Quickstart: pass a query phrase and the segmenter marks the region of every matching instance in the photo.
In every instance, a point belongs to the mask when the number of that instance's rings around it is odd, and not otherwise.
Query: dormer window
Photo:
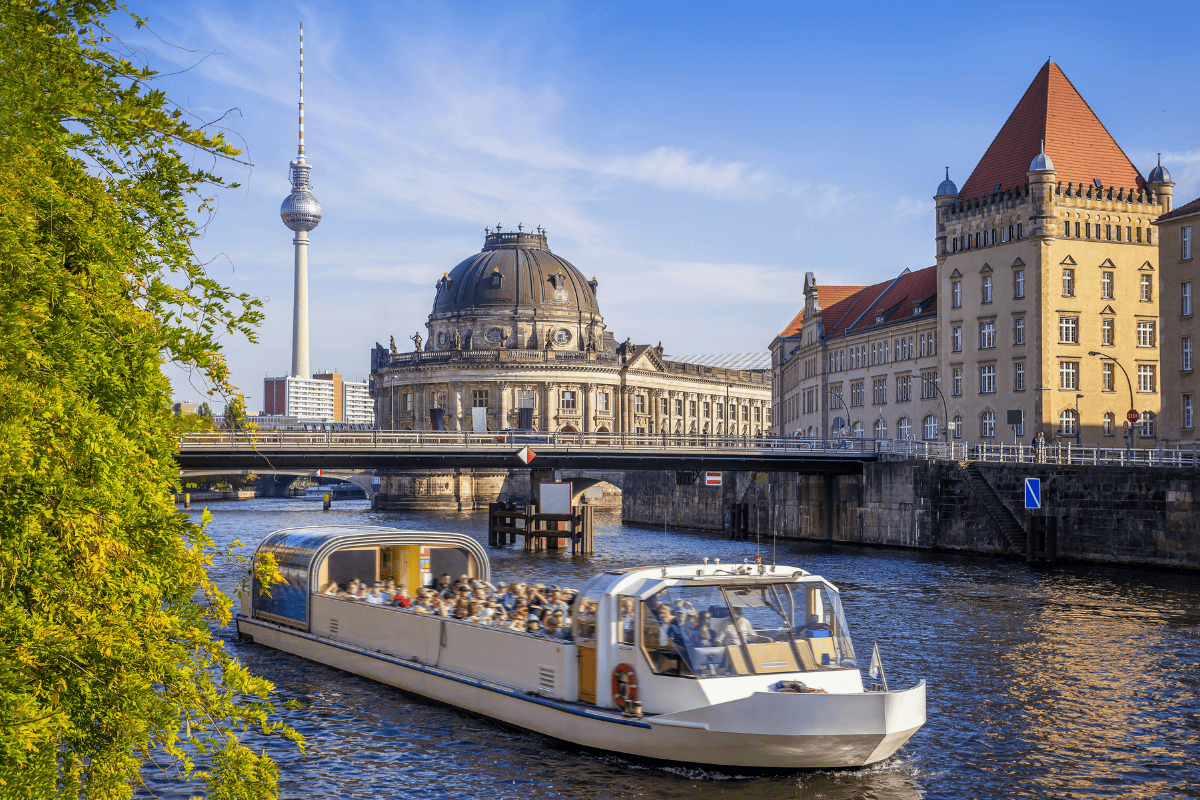
[[[502,276],[498,269],[494,269],[490,277],[490,284],[492,288],[500,288],[502,284]]]
[[[913,308],[913,316],[919,316],[921,312],[921,305],[918,303],[914,303]]]
[[[550,276],[548,280],[556,291],[560,291],[564,289],[566,280],[566,277],[561,271]]]
[[[882,324],[884,321],[884,313],[877,313],[875,316],[875,324]]]

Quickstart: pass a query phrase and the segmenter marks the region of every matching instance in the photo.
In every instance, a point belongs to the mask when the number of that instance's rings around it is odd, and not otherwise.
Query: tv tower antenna
[[[299,116],[298,154],[295,161],[290,162],[290,178],[292,190],[281,206],[280,213],[283,224],[294,232],[294,288],[293,333],[291,376],[310,380],[309,351],[309,314],[307,264],[308,232],[317,227],[321,219],[321,206],[311,191],[310,168],[305,159],[303,81],[303,22],[300,26]]]

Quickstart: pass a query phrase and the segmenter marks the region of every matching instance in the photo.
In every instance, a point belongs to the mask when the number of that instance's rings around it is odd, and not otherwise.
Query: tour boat
[[[332,500],[351,499],[363,499],[366,495],[362,487],[350,482],[345,482],[334,484],[321,484],[311,485],[306,488],[305,500],[323,500],[325,495],[329,494]]]
[[[882,680],[864,688],[837,587],[799,567],[711,562],[614,570],[598,574],[580,589],[571,609],[570,638],[554,638],[339,597],[321,590],[330,584],[391,579],[407,587],[430,586],[442,574],[490,581],[490,562],[481,544],[467,535],[361,526],[319,526],[284,529],[269,535],[258,547],[258,555],[273,554],[285,582],[244,595],[237,619],[238,637],[387,684],[432,700],[570,744],[633,758],[721,768],[796,769],[860,767],[893,755],[926,721],[925,681],[905,690],[889,691],[875,652],[870,673]]]

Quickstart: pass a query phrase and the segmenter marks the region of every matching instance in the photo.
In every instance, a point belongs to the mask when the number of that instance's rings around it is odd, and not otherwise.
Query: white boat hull
[[[358,675],[516,727],[576,745],[635,758],[695,765],[773,769],[844,768],[873,764],[894,754],[926,721],[925,681],[906,691],[837,694],[757,692],[743,698],[681,712],[634,717],[580,703],[559,700],[439,668],[331,638],[317,636],[238,615],[238,633],[261,644]]]

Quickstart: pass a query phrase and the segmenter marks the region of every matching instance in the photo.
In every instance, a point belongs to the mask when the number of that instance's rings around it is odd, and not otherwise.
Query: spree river
[[[1007,560],[780,541],[777,561],[821,574],[840,588],[860,663],[866,664],[873,640],[878,641],[891,687],[904,688],[923,678],[928,681],[928,722],[893,759],[867,769],[751,776],[649,766],[580,752],[413,698],[389,687],[264,647],[237,641],[233,624],[220,634],[240,660],[301,706],[281,716],[307,738],[306,753],[276,739],[260,743],[280,765],[282,796],[290,798],[677,798],[820,798],[827,800],[886,798],[1200,798],[1200,581],[1197,576],[1085,565],[1038,568]],[[490,551],[494,579],[520,579],[579,586],[600,570],[637,565],[698,562],[705,556],[735,563],[759,555],[770,562],[772,543],[734,542],[713,533],[622,525],[619,512],[599,512],[593,556],[523,552],[519,544]],[[300,498],[213,503],[210,533],[220,545],[241,539],[248,551],[276,528],[320,524],[360,524],[466,532],[486,543],[486,513],[375,513],[365,501],[338,501],[330,512]],[[231,568],[218,568],[213,577],[230,592],[240,577]],[[155,796],[174,796],[168,783],[146,777]]]

